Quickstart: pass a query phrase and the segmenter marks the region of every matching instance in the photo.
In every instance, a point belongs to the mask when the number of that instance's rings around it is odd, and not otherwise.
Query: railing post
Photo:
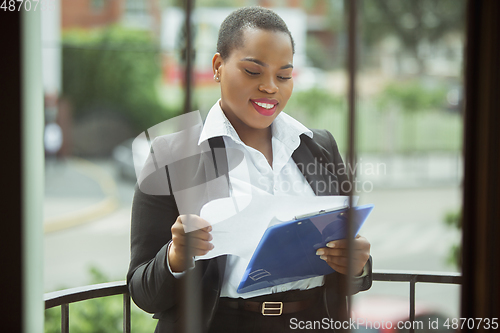
[[[409,316],[411,325],[410,329],[410,333],[414,333],[415,331],[414,325],[415,319],[415,288],[417,276],[413,275],[410,280],[410,311]]]
[[[123,296],[123,332],[126,333],[130,333],[131,331],[131,305],[130,294],[128,293],[124,293]]]
[[[61,333],[69,333],[69,304],[67,303],[61,305]]]

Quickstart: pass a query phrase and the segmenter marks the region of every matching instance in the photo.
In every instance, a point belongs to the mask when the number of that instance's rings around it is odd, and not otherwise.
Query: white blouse
[[[312,138],[313,133],[299,122],[282,111],[272,123],[272,147],[273,157],[272,168],[263,154],[259,151],[244,144],[240,139],[236,131],[224,114],[218,101],[211,109],[208,114],[198,144],[213,137],[222,136],[226,147],[240,150],[244,155],[244,161],[235,168],[229,171],[229,175],[232,191],[231,195],[237,196],[242,195],[306,196],[315,196],[314,192],[292,158],[292,154],[300,144],[300,135],[305,134]],[[241,294],[236,292],[237,288],[246,268],[247,262],[236,256],[228,255],[224,279],[220,297],[247,298],[296,289],[302,290],[321,286],[324,282],[323,276],[306,279]],[[227,159],[231,160],[231,149],[227,149]]]

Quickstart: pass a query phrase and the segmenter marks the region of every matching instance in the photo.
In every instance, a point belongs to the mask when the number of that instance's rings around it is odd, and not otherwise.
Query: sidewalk
[[[119,206],[116,185],[111,175],[97,165],[85,160],[73,157],[65,160],[47,160],[45,167],[44,223],[44,232],[48,233],[64,229],[95,220],[113,212]]]

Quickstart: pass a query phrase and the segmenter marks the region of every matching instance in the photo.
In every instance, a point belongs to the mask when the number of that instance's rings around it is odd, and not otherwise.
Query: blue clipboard
[[[291,221],[272,226],[266,230],[249,263],[237,289],[237,293],[243,293],[303,279],[329,274],[335,271],[329,265],[316,254],[316,249],[324,247],[329,241],[347,238],[347,214],[348,208],[343,208],[338,210],[316,214],[311,216],[299,217]],[[373,209],[374,205],[369,204],[352,208],[353,218],[355,225],[356,236],[366,219]]]

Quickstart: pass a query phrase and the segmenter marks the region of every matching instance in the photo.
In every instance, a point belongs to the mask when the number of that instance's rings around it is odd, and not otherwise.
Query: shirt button
[[[288,289],[284,286],[282,286],[281,291],[284,292]]]

